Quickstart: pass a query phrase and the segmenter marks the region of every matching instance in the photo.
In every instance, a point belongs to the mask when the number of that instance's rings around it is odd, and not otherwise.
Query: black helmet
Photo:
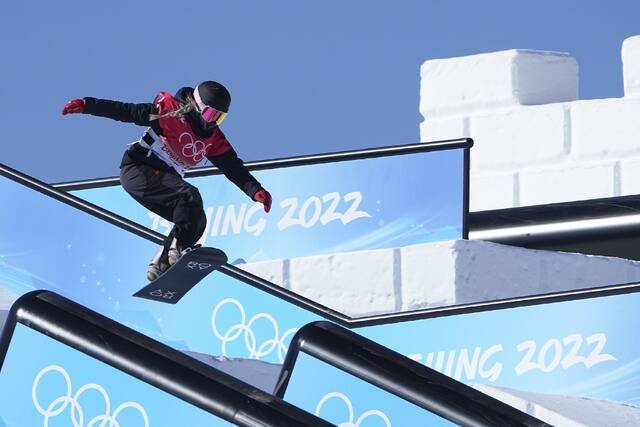
[[[197,86],[197,87],[194,91],[194,96],[197,101],[200,101],[204,104],[222,112],[228,113],[231,99],[229,91],[220,83],[213,81],[205,81]]]

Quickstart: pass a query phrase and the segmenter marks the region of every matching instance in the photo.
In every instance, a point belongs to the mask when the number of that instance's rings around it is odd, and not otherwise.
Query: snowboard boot
[[[168,250],[168,262],[170,266],[172,266],[177,263],[180,258],[182,255],[182,249],[180,245],[178,245],[177,240],[175,237],[172,241],[170,246]]]
[[[183,247],[177,243],[177,239],[175,237],[172,241],[167,254],[168,262],[169,266],[172,266],[178,262],[178,261],[184,254],[189,252],[200,246],[199,244],[191,246]]]
[[[161,245],[156,252],[149,265],[147,269],[147,278],[149,281],[153,281],[160,277],[169,267],[166,256],[163,257],[165,251],[163,245]]]

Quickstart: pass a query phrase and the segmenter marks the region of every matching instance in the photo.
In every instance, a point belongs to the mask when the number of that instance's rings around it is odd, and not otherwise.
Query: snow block
[[[0,285],[0,310],[8,311],[16,300],[18,299],[18,295],[15,294],[9,290],[5,288]]]
[[[474,173],[471,177],[470,188],[470,212],[488,210],[499,209],[505,206],[518,206],[519,200],[517,197],[517,174],[513,173],[491,174],[478,174]]]
[[[622,51],[623,73],[625,96],[640,96],[640,36],[636,36],[625,39],[622,45]]]
[[[453,305],[456,301],[455,272],[456,266],[456,245],[454,240],[423,245],[408,246],[401,249],[402,303],[402,310],[406,311],[418,308]]]
[[[285,267],[289,260],[274,260],[272,261],[266,261],[243,264],[236,266],[239,268],[254,275],[278,285],[287,288],[288,286],[288,281],[286,275]]]
[[[640,407],[611,401],[591,399],[581,397],[538,393],[523,391],[483,384],[478,384],[472,386],[482,392],[533,416],[553,426],[573,426],[578,427],[582,426],[617,427],[640,425]]]
[[[401,249],[402,293],[403,310],[407,310],[486,301],[632,282],[640,279],[640,262],[608,257],[519,248],[490,242],[468,240],[458,240],[405,247]]]
[[[295,292],[345,314],[356,317],[364,315],[394,312],[396,305],[396,294],[394,290],[394,249],[387,249],[298,258],[290,260],[290,289]]]
[[[528,166],[558,162],[566,157],[567,133],[568,122],[565,107],[561,104],[544,106],[520,107],[497,113],[473,115],[470,120],[470,133],[474,140],[474,145],[471,151],[471,167],[473,171],[485,171],[512,170]]]
[[[615,162],[601,163],[590,164],[586,163],[570,164],[563,166],[525,171],[519,174],[519,190],[520,206],[526,206],[559,202],[583,200],[616,196],[615,187],[616,176],[615,169]]]
[[[14,302],[18,299],[18,295],[17,295],[5,288],[0,284],[0,332],[1,332],[8,316],[9,311]]]
[[[452,116],[443,118],[430,119],[423,121],[420,125],[420,141],[424,142],[439,141],[470,137],[468,126],[468,117],[464,116]]]
[[[422,64],[421,73],[420,111],[425,118],[454,114],[460,114],[480,110],[507,107],[515,105],[535,105],[576,100],[578,96],[578,65],[574,58],[565,53],[518,49],[453,58],[429,60]]]
[[[223,356],[213,356],[208,354],[186,351],[184,353],[204,363],[243,381],[268,393],[272,393],[277,383],[282,365],[270,363],[254,359],[234,358]]]
[[[633,195],[640,194],[640,157],[635,157],[620,161],[620,183],[621,195]]]
[[[631,155],[640,155],[640,99],[626,99],[612,99],[583,101],[572,103],[570,110],[571,112],[572,157],[589,159],[618,158]]]
[[[528,249],[475,240],[457,240],[416,245],[393,249],[385,249],[289,259],[290,268],[285,270],[283,279],[292,291],[340,312],[354,317],[418,309],[488,301],[530,295],[534,295],[640,281],[640,262],[617,258]],[[259,274],[259,269],[251,267],[247,269]],[[282,266],[282,261],[272,261]]]

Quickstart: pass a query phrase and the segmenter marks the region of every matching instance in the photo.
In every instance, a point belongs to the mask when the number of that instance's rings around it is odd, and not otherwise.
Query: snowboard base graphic
[[[181,256],[177,263],[172,266],[167,270],[161,276],[138,291],[132,296],[170,304],[175,304],[183,297],[199,282],[210,273],[217,269],[221,265],[227,262],[227,257],[225,253],[219,249],[208,247],[199,247]]]

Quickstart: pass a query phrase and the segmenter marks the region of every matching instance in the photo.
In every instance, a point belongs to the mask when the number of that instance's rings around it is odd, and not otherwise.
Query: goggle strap
[[[206,106],[207,108],[207,105],[203,102],[198,90],[198,88],[196,87],[193,94],[194,95],[194,99],[200,111],[203,111]]]

